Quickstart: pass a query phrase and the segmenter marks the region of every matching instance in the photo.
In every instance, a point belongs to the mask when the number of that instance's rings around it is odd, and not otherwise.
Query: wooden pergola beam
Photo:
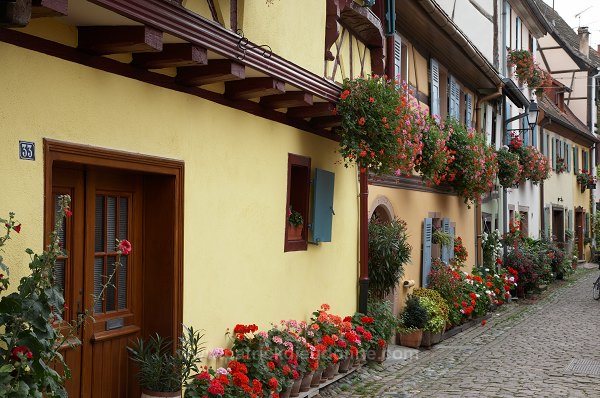
[[[174,67],[180,67],[196,65],[206,65],[208,61],[207,50],[203,48],[186,43],[173,43],[169,44],[164,44],[161,52],[139,53],[133,54],[132,64],[146,69],[158,69]]]
[[[313,104],[313,95],[302,91],[294,91],[290,92],[283,94],[267,96],[261,98],[260,103],[263,106],[271,109],[288,108],[303,106],[309,106]]]
[[[146,52],[161,51],[163,47],[163,33],[156,29],[146,26],[80,26],[78,29],[78,49],[91,53],[99,55],[126,53]]]
[[[334,104],[327,102],[316,103],[311,106],[306,106],[289,109],[287,112],[288,117],[295,118],[311,118],[324,116],[328,116],[332,115],[335,108]]]
[[[259,98],[265,96],[285,93],[285,83],[280,80],[267,77],[260,77],[256,78],[250,78],[234,82],[227,82],[225,88],[225,97],[231,99],[239,100],[240,99],[246,99]]]
[[[219,59],[217,60],[209,60],[207,65],[201,66],[182,67],[178,69],[176,80],[180,83],[191,86],[200,86],[213,83],[245,79],[245,65],[225,59]]]

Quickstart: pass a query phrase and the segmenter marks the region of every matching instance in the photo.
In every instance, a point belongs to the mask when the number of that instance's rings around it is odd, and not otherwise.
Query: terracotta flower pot
[[[293,384],[291,388],[290,397],[295,397],[299,396],[299,394],[301,386],[303,379],[302,374],[299,378],[295,379]]]
[[[289,398],[290,396],[292,387],[289,387],[284,390],[281,391],[279,395],[280,398]]]
[[[323,382],[331,378],[335,375],[335,369],[334,364],[329,364],[324,370],[322,374],[321,381]]]
[[[424,332],[420,329],[413,332],[406,334],[400,334],[399,337],[401,346],[402,345],[408,347],[414,348],[418,348],[421,344],[422,337]]]
[[[352,361],[352,357],[348,357],[341,361],[339,368],[339,373],[346,373],[349,369]]]
[[[295,226],[288,223],[287,228],[288,236],[288,240],[292,241],[293,240],[302,240],[302,238],[303,224],[302,224]]]
[[[320,385],[322,376],[324,370],[323,369],[319,369],[315,371],[310,385],[312,387],[317,387]]]
[[[302,379],[302,380],[299,392],[306,392],[310,390],[312,380],[314,375],[315,375],[315,371],[311,371],[306,373]]]

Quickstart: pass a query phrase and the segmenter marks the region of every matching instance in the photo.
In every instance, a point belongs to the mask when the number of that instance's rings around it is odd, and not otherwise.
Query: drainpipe
[[[368,178],[366,168],[361,167],[359,181],[360,185],[359,218],[360,229],[359,240],[359,256],[360,268],[358,309],[360,313],[367,314],[367,307],[369,280],[368,263]]]

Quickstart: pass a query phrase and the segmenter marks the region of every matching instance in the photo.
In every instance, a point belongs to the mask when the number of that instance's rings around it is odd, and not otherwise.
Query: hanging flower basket
[[[415,157],[421,154],[422,145],[421,141],[424,119],[409,106],[409,92],[406,86],[400,91],[395,83],[379,76],[374,75],[366,78],[360,78],[353,80],[346,79],[343,84],[341,96],[335,112],[341,116],[340,143],[340,152],[345,162],[345,166],[355,163],[364,170],[368,169],[377,174],[394,173],[398,174],[410,174],[415,165]]]
[[[519,162],[519,155],[504,148],[502,148],[496,152],[498,165],[498,177],[500,185],[506,188],[513,187],[520,181],[522,173],[522,167]]]

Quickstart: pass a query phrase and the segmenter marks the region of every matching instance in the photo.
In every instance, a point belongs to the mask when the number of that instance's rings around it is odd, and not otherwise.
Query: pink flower
[[[128,240],[124,239],[120,241],[117,250],[122,253],[120,254],[127,255],[131,252],[132,248],[131,244]]]

